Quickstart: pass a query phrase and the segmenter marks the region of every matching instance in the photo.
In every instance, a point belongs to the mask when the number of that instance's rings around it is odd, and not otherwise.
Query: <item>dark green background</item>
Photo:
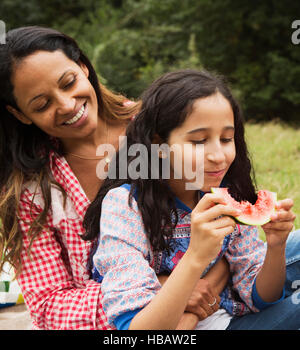
[[[152,81],[162,73],[181,68],[205,68],[227,76],[236,96],[242,105],[246,119],[263,120],[279,119],[300,122],[300,45],[294,45],[291,40],[292,33],[296,30],[291,27],[293,21],[300,19],[300,1],[290,0],[266,0],[260,1],[224,0],[70,0],[0,0],[0,19],[4,21],[8,29],[26,25],[40,25],[54,27],[74,37],[94,64],[104,83],[113,90],[126,94],[129,98],[137,98]]]

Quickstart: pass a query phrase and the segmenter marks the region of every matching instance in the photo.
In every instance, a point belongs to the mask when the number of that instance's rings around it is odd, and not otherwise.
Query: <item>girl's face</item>
[[[194,171],[197,169],[195,160],[201,156],[205,167],[199,171],[203,171],[203,178],[199,176],[202,180],[203,186],[198,188],[205,192],[211,191],[211,187],[218,187],[235,158],[236,152],[234,138],[234,115],[229,101],[222,96],[219,92],[215,94],[205,98],[201,98],[196,100],[193,105],[191,114],[187,117],[182,125],[171,132],[168,141],[170,147],[175,144],[179,146],[182,150],[186,144],[191,145],[192,152],[187,153],[182,151],[183,156],[182,161]],[[171,173],[174,172],[174,162],[178,156],[175,151],[171,156],[170,162],[171,166]],[[197,144],[204,145],[202,154],[197,154],[196,147]],[[192,182],[196,183],[195,180],[191,180],[184,177],[183,171],[183,180],[185,183]]]
[[[21,62],[16,64],[13,72],[12,81],[14,88],[14,94],[17,104],[21,111],[17,111],[11,107],[7,107],[10,112],[23,123],[28,124],[34,123],[38,127],[48,134],[61,139],[76,139],[91,135],[96,128],[98,119],[98,105],[95,91],[88,78],[89,72],[85,65],[80,66],[70,59],[61,51],[59,50],[52,52],[42,51],[38,51],[22,60]]]

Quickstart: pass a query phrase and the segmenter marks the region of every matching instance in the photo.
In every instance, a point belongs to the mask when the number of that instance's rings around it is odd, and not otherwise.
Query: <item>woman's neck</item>
[[[81,139],[61,139],[65,153],[70,153],[91,155],[95,155],[97,149],[99,145],[106,144],[111,144],[116,147],[118,146],[118,137],[124,134],[127,125],[125,121],[107,122],[99,117],[96,129],[90,134]]]

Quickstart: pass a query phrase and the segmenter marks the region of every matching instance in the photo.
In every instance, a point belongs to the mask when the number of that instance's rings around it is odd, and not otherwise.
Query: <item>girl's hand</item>
[[[270,222],[262,226],[263,229],[266,235],[266,240],[269,247],[275,247],[284,245],[287,239],[289,234],[292,230],[294,225],[294,221],[296,217],[295,214],[290,210],[293,206],[293,199],[285,199],[276,203],[276,207],[277,211],[271,218]]]
[[[191,238],[189,247],[187,253],[192,254],[192,255],[197,263],[204,263],[208,265],[218,254],[223,244],[224,237],[234,231],[236,224],[234,220],[230,216],[237,216],[241,213],[237,210],[233,209],[226,205],[222,196],[217,194],[206,193],[191,213]]]
[[[185,311],[192,313],[197,315],[200,321],[206,318],[211,315],[219,309],[220,297],[213,292],[208,282],[204,279],[200,279],[192,293],[186,307]],[[211,306],[210,304],[215,304]]]

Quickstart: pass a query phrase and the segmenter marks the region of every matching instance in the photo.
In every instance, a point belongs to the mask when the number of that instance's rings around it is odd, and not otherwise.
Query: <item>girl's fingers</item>
[[[219,217],[222,216],[236,216],[240,215],[241,212],[233,208],[231,208],[227,205],[218,204],[208,209],[204,211],[206,212],[199,213],[199,217],[200,216],[202,220],[206,221],[206,222],[214,220]]]
[[[234,231],[234,227],[232,226],[228,226],[223,228],[214,229],[213,232],[220,237],[220,245],[223,244],[224,237],[229,234],[233,232]]]
[[[293,221],[295,220],[296,216],[293,212],[289,211],[284,211],[282,210],[277,212],[271,216],[271,220],[274,222],[285,221]]]
[[[288,221],[286,222],[279,222],[269,223],[265,225],[262,226],[264,229],[278,231],[288,231],[292,230],[294,225],[293,222]]]
[[[228,216],[224,216],[222,217],[221,217],[208,223],[207,222],[207,226],[211,228],[212,229],[224,228],[230,226],[232,226],[234,229],[236,225],[236,223],[233,219]]]
[[[294,203],[292,199],[288,198],[280,201],[277,201],[275,207],[277,209],[283,209],[287,211],[288,211],[293,207]]]
[[[215,206],[217,204],[221,204],[226,205],[223,196],[219,195],[220,194],[206,193],[202,198],[197,204],[193,211],[198,212],[202,212],[210,208]]]

